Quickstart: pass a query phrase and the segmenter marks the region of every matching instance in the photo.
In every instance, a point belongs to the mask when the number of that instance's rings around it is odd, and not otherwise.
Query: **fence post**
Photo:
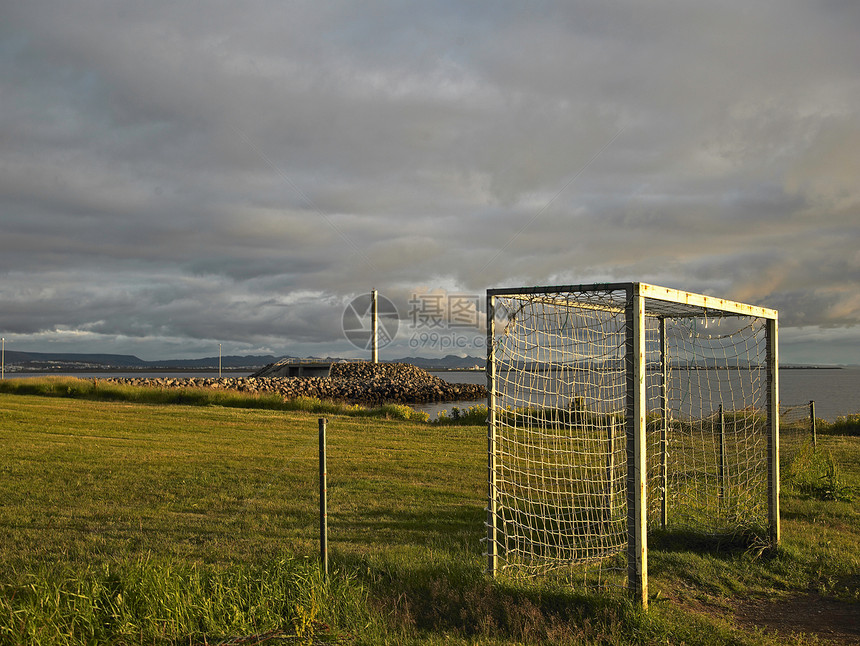
[[[817,432],[816,425],[815,408],[815,404],[814,400],[810,400],[809,405],[810,423],[810,427],[812,439],[813,450],[815,450],[817,446]]]
[[[719,456],[719,481],[720,491],[719,496],[721,500],[725,500],[726,455],[726,430],[724,410],[722,404],[719,407],[719,437],[720,441]]]
[[[327,484],[326,461],[326,426],[327,422],[326,418],[319,418],[319,479],[320,501],[320,543],[321,565],[324,577],[328,577],[327,529]]]

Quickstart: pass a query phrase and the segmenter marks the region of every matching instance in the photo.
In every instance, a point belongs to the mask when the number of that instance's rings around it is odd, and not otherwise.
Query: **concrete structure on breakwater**
[[[333,360],[317,359],[308,359],[286,358],[268,365],[251,375],[256,378],[265,377],[269,378],[274,377],[329,377],[331,366],[337,362]]]
[[[164,388],[169,387],[202,387],[218,389],[230,389],[242,392],[275,392],[288,399],[305,396],[370,405],[377,405],[385,403],[399,403],[408,404],[482,399],[486,397],[486,388],[481,384],[451,383],[434,376],[422,369],[409,364],[395,363],[344,362],[330,364],[328,376],[266,376],[203,378],[107,378],[102,381]],[[282,363],[278,362],[259,371],[254,375],[267,374],[267,370]]]

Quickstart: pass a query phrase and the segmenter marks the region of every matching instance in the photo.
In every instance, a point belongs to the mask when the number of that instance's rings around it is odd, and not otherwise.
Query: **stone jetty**
[[[486,390],[483,385],[466,383],[450,383],[410,364],[392,363],[349,362],[332,364],[328,377],[287,377],[271,376],[265,377],[179,378],[169,377],[147,378],[106,378],[99,381],[163,388],[197,387],[219,389],[229,389],[242,392],[277,393],[288,399],[306,396],[366,405],[379,405],[385,403],[397,403],[410,404],[482,399],[486,397]]]

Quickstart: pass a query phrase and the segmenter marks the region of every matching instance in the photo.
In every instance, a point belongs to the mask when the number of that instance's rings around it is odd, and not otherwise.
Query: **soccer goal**
[[[487,554],[489,572],[531,575],[566,569],[589,585],[626,587],[643,605],[647,605],[648,530],[720,536],[756,535],[779,542],[779,508],[777,311],[641,283],[620,283],[487,290],[488,471]]]

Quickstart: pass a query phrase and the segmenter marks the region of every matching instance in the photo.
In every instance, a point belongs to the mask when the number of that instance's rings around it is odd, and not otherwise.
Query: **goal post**
[[[496,436],[495,371],[495,357],[493,352],[495,332],[495,297],[488,293],[487,298],[487,350],[488,354],[487,367],[488,421],[488,504],[487,513],[488,543],[487,541],[488,572],[495,575],[498,565],[498,545],[497,522],[498,512],[496,504],[498,497],[496,486],[497,461]]]
[[[624,346],[625,350],[626,394],[626,446],[627,470],[626,489],[627,511],[627,540],[628,586],[633,597],[647,606],[647,548],[646,477],[647,472],[646,451],[646,375],[645,302],[636,284],[626,287]]]
[[[488,571],[530,575],[559,571],[579,575],[587,585],[626,587],[639,602],[647,606],[648,532],[656,530],[718,536],[765,533],[773,544],[779,542],[779,508],[777,311],[639,282],[487,290],[488,472],[487,545]]]

